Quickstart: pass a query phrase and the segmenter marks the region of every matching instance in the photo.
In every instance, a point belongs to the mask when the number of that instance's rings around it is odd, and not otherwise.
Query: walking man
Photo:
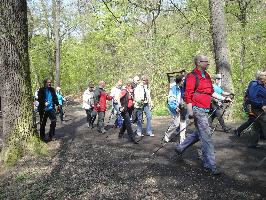
[[[216,98],[220,98],[221,100],[225,100],[226,98],[215,93],[213,88],[211,79],[209,75],[206,70],[209,65],[208,57],[203,55],[199,55],[194,58],[195,66],[193,71],[187,75],[185,90],[185,100],[187,104],[189,119],[194,118],[194,122],[196,129],[193,133],[189,134],[183,142],[176,147],[176,151],[180,156],[187,148],[200,140],[203,156],[203,165],[205,169],[209,171],[214,175],[219,175],[220,171],[216,165],[214,151],[214,147],[211,135],[211,131],[209,125],[208,118],[208,114],[210,110],[212,96]]]
[[[104,81],[100,81],[99,84],[99,86],[95,89],[94,94],[94,108],[92,114],[92,118],[95,119],[97,114],[98,114],[98,121],[97,125],[98,129],[98,132],[103,133],[107,132],[106,131],[104,128],[104,122],[105,112],[107,108],[106,103],[107,100],[112,100],[112,97],[107,94],[104,88],[105,88],[105,84],[106,85]]]
[[[266,135],[266,84],[266,70],[263,71],[261,71],[257,72],[257,80],[255,81],[251,81],[248,88],[248,100],[251,105],[251,109],[257,119],[254,122],[253,126],[251,130],[251,138],[250,136],[248,147],[251,148],[260,148],[260,146],[258,146],[259,137],[261,132],[265,137]]]
[[[51,87],[51,80],[47,78],[44,81],[44,87],[40,88],[38,92],[38,96],[39,108],[38,108],[40,116],[40,139],[43,141],[47,142],[52,140],[52,138],[55,134],[56,120],[56,116],[55,105],[57,106],[59,105],[56,93],[53,87]],[[50,127],[49,136],[48,140],[46,140],[45,135],[45,128],[48,116],[51,122]]]

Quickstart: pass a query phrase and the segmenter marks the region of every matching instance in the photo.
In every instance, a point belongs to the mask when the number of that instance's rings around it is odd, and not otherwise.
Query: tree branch
[[[118,20],[118,16],[117,18],[113,12],[112,12],[107,3],[105,0],[102,0],[102,2],[103,2],[107,9],[112,15],[119,24],[123,23],[122,22]]]

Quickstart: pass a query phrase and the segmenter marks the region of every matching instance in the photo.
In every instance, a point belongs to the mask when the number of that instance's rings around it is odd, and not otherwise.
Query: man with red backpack
[[[122,138],[124,134],[125,130],[127,130],[127,133],[130,141],[136,144],[138,144],[134,138],[133,130],[132,129],[131,124],[130,117],[132,114],[134,102],[133,95],[132,83],[132,79],[129,79],[126,84],[126,85],[125,89],[122,89],[120,93],[120,111],[123,118],[124,119],[123,122],[122,126],[120,130],[118,138]]]
[[[107,108],[106,103],[107,100],[112,100],[112,97],[108,95],[104,89],[106,84],[105,83],[104,81],[100,81],[99,84],[99,85],[94,91],[94,108],[92,114],[91,114],[93,119],[95,120],[97,113],[98,115],[98,121],[97,125],[98,127],[98,131],[101,133],[105,133],[106,131],[104,128],[104,122],[105,112]]]
[[[199,55],[194,58],[195,66],[193,71],[187,75],[185,91],[185,102],[187,103],[188,115],[190,119],[194,118],[194,122],[196,129],[193,133],[189,134],[183,142],[176,147],[176,151],[178,155],[182,155],[182,154],[187,148],[200,140],[202,149],[203,157],[203,165],[206,170],[210,171],[212,175],[219,175],[220,171],[216,165],[214,151],[214,147],[213,142],[211,136],[212,136],[208,120],[209,116],[208,114],[210,110],[211,102],[212,97],[216,98],[220,98],[222,100],[226,100],[227,97],[220,96],[216,93],[214,91],[212,83],[210,76],[206,71],[209,64],[208,57],[203,55]]]

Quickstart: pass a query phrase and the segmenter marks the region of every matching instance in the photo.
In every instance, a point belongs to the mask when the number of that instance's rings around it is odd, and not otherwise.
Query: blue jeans
[[[193,133],[189,134],[186,138],[178,147],[181,151],[183,151],[187,148],[200,140],[201,141],[201,145],[203,157],[203,163],[204,167],[212,170],[216,169],[216,165],[214,151],[214,147],[212,139],[211,132],[208,121],[208,113],[199,110],[193,109],[194,117],[194,122],[196,129]]]
[[[148,104],[144,104],[143,108],[137,108],[137,133],[142,133],[142,126],[143,112],[145,112],[146,117],[147,121],[147,125],[146,130],[147,135],[151,135],[152,134],[152,130],[151,123],[152,116],[149,105]]]

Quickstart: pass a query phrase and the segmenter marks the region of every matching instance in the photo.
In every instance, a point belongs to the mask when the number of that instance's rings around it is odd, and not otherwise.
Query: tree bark
[[[55,9],[54,26],[55,45],[55,60],[56,64],[55,79],[55,86],[58,87],[60,86],[60,34],[59,36],[60,30],[60,0],[53,0],[56,2],[54,3]]]
[[[15,148],[21,150],[24,148],[27,141],[34,132],[33,123],[33,109],[30,72],[28,50],[28,36],[27,13],[27,4],[26,0],[1,0],[0,7],[0,11],[1,15],[0,20],[0,79],[1,84],[3,121],[3,150],[4,154],[3,159],[8,159],[10,153],[10,149]]]
[[[211,21],[211,28],[213,43],[216,67],[216,72],[221,74],[222,76],[222,86],[224,90],[229,92],[233,92],[233,87],[231,73],[231,67],[228,58],[227,54],[228,50],[226,40],[225,18],[224,13],[224,1],[222,0],[209,0],[209,4]]]

